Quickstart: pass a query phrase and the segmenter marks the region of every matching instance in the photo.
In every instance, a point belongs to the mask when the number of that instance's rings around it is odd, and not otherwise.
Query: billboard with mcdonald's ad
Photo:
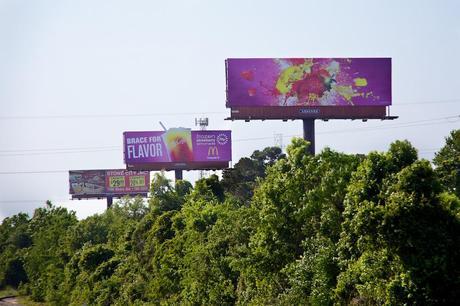
[[[204,169],[218,169],[227,168],[231,158],[231,131],[227,130],[218,130],[192,131],[191,129],[179,128],[172,128],[165,131],[131,131],[123,133],[124,143],[124,159],[127,169],[148,170],[168,170],[181,169],[185,170]]]
[[[380,119],[386,116],[386,112],[392,101],[391,80],[391,58],[240,58],[240,59],[226,59],[227,100],[225,105],[232,110],[230,119],[300,119],[305,118],[340,119]]]

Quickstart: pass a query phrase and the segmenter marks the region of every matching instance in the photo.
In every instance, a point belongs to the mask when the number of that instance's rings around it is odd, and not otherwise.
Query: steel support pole
[[[109,196],[107,198],[107,209],[111,208],[111,207],[113,203],[113,197]]]
[[[182,180],[183,180],[183,170],[175,170],[175,181]]]
[[[313,155],[315,155],[315,119],[303,119],[303,138],[310,143],[309,149],[309,153]]]

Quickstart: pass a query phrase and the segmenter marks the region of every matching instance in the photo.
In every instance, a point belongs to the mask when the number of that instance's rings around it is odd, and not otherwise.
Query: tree
[[[5,218],[0,226],[0,288],[7,286],[17,287],[19,284],[27,281],[27,275],[24,269],[23,250],[29,247],[32,242],[31,235],[28,228],[29,218],[27,214],[21,213],[8,218]]]
[[[417,161],[415,150],[408,142],[395,142],[387,153],[371,153],[358,168],[351,181],[346,198],[342,231],[338,245],[339,263],[341,269],[335,291],[338,303],[393,304],[423,305],[442,304],[451,304],[458,300],[459,272],[460,261],[459,250],[459,220],[440,203],[440,184],[428,161]]]
[[[194,188],[189,182],[179,181],[173,184],[161,173],[154,176],[148,208],[141,198],[123,198],[104,213],[77,222],[74,213],[50,204],[36,210],[32,218],[22,214],[5,219],[0,226],[0,286],[19,284],[21,290],[36,300],[56,305],[135,305],[158,304],[215,305],[330,305],[354,304],[377,305],[447,305],[457,303],[460,294],[460,200],[440,177],[440,165],[434,170],[427,160],[418,160],[416,149],[407,141],[395,141],[385,153],[372,152],[366,156],[348,155],[326,148],[315,156],[308,153],[308,142],[297,138],[288,146],[286,158],[278,148],[255,151],[250,158],[241,159],[235,169],[226,171],[222,180],[215,175],[197,181]]]
[[[301,139],[295,139],[287,149],[288,157],[280,160],[267,170],[267,176],[256,189],[251,205],[256,215],[254,231],[250,238],[250,252],[244,262],[242,276],[239,281],[241,293],[239,302],[261,304],[301,304],[310,303],[327,304],[331,303],[332,291],[335,286],[335,280],[338,270],[335,260],[335,244],[339,238],[341,218],[341,212],[348,182],[358,163],[358,157],[337,153],[327,148],[314,157],[308,153],[309,143]]]
[[[115,256],[115,252],[111,248],[104,244],[86,245],[74,255],[66,267],[65,276],[65,283],[60,286],[68,290],[67,294],[61,297],[57,304],[64,304],[79,305],[86,304],[109,305],[114,303],[119,295],[119,288],[122,282],[114,282],[110,279],[120,264],[121,260]]]
[[[180,212],[174,216],[175,222],[175,236],[165,244],[171,250],[175,250],[175,263],[177,271],[175,277],[180,276],[175,283],[180,294],[176,295],[177,302],[183,304],[210,305],[234,305],[237,296],[236,289],[239,275],[238,268],[232,264],[236,261],[238,247],[247,240],[248,235],[244,235],[246,229],[241,225],[247,221],[242,217],[247,215],[240,212],[249,210],[248,208],[239,206],[234,199],[226,199],[223,203],[221,197],[221,188],[216,188],[215,180],[204,179],[197,183],[193,192],[187,200]],[[162,269],[174,267],[169,261],[166,265],[162,264]],[[171,261],[171,252],[168,257]],[[180,250],[175,249],[180,245]]]
[[[436,153],[433,162],[436,167],[435,171],[444,187],[448,191],[454,193],[460,198],[460,129],[458,130],[453,130],[450,134],[446,139],[446,143],[440,151]]]
[[[105,214],[97,215],[97,214],[80,221],[68,230],[64,239],[64,246],[69,257],[73,256],[73,254],[82,248],[86,244],[91,245],[95,245],[107,243],[109,239],[109,235],[111,219],[110,221]]]
[[[258,150],[254,151],[250,158],[245,157],[240,159],[231,169],[225,169],[223,172],[222,185],[225,191],[244,203],[248,203],[252,196],[258,178],[264,178],[266,174],[266,169],[274,164],[277,160],[285,158],[285,155],[279,147],[268,147],[261,151]]]
[[[208,200],[216,199],[220,202],[223,202],[225,198],[224,189],[217,175],[214,174],[209,177],[198,180],[195,184],[195,191],[193,194],[198,196],[200,198],[205,198],[204,195],[208,195]]]
[[[25,291],[38,301],[44,301],[48,296],[52,296],[64,277],[64,267],[68,260],[64,248],[62,247],[64,238],[68,229],[77,223],[77,220],[74,212],[69,212],[65,208],[53,206],[48,200],[46,207],[36,209],[28,225],[32,240],[32,244],[25,253],[24,258],[24,267],[28,277],[29,281],[24,287]]]
[[[159,214],[160,214],[166,211],[175,210],[179,210],[183,204],[185,200],[186,195],[193,189],[191,184],[188,181],[182,180],[176,182],[175,186],[173,186],[170,180],[165,177],[164,173],[156,173],[152,181],[150,190],[152,197],[149,201],[149,205],[152,210]]]

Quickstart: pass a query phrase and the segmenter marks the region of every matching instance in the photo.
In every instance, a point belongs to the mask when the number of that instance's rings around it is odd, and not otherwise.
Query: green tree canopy
[[[433,160],[434,165],[437,166],[435,170],[439,177],[439,178],[446,190],[455,194],[460,198],[460,129],[451,132],[450,134],[446,139],[446,144],[442,147],[440,151],[436,153],[435,157]]]

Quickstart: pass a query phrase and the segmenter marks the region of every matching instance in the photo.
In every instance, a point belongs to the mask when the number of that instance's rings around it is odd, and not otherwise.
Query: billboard
[[[183,128],[173,128],[166,131],[144,131],[124,132],[124,160],[128,169],[149,170],[172,170],[181,169],[185,170],[204,169],[218,169],[227,168],[231,157],[231,131],[227,130],[217,130],[195,131]]]
[[[69,182],[70,190],[69,192],[72,196],[72,198],[92,198],[115,197],[120,197],[126,195],[136,195],[147,196],[150,186],[150,173],[147,171],[131,171],[123,169],[113,169],[111,170],[77,170],[69,171]]]
[[[384,118],[386,114],[386,108],[391,105],[391,58],[261,58],[257,59],[226,59],[227,100],[226,106],[231,109],[231,119],[294,119],[311,118],[334,119],[361,119]]]

